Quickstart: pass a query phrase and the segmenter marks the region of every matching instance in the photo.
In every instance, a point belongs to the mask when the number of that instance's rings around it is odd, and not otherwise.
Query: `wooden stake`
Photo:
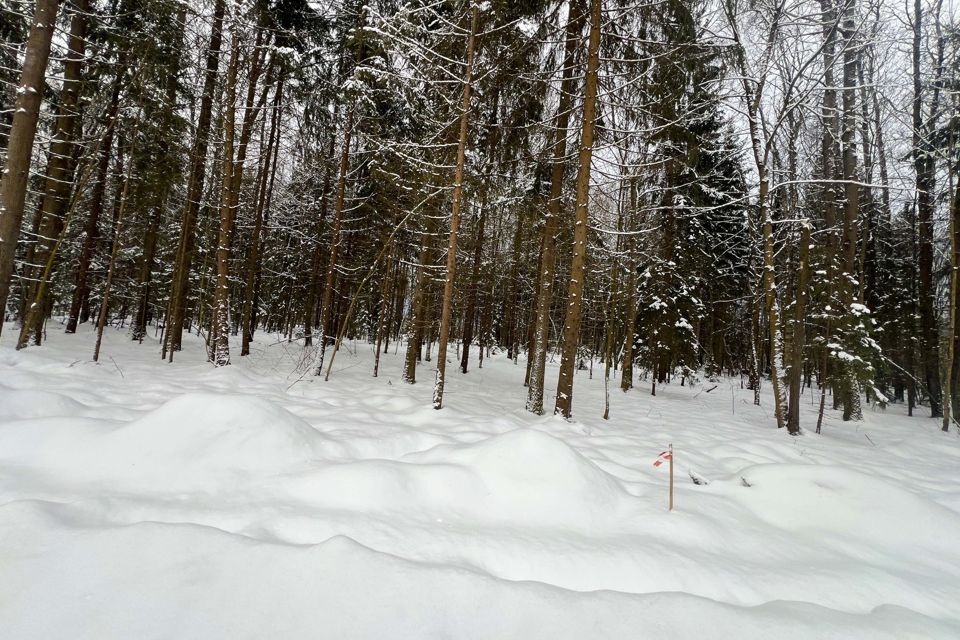
[[[674,501],[674,462],[672,444],[671,442],[668,449],[669,455],[669,511],[673,511]]]

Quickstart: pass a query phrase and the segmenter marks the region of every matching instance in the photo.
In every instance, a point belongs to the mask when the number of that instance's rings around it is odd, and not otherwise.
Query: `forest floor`
[[[0,343],[0,632],[3,639],[480,638],[593,638],[799,639],[960,638],[960,437],[940,432],[937,420],[905,417],[903,407],[866,408],[863,422],[844,424],[829,410],[821,436],[813,433],[817,399],[807,391],[801,438],[776,430],[768,394],[759,408],[737,380],[659,387],[655,398],[645,382],[625,395],[614,386],[610,421],[604,421],[602,370],[576,374],[573,422],[524,411],[523,369],[499,354],[462,376],[451,358],[445,409],[431,409],[432,366],[423,362],[416,386],[400,382],[401,355],[384,355],[379,379],[371,377],[373,347],[362,343],[340,353],[330,383],[299,372],[303,348],[261,334],[249,357],[233,356],[233,366],[214,370],[194,336],[172,365],[160,362],[157,343],[132,344],[124,331],[107,331],[100,365],[91,361],[93,337],[88,328],[67,337],[52,322],[46,346],[15,352],[9,324]],[[652,466],[670,442],[676,451],[676,510],[667,512],[668,465]]]

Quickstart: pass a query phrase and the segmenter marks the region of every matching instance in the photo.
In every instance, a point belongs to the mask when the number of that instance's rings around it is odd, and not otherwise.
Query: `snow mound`
[[[12,389],[0,388],[0,421],[60,416],[77,416],[86,414],[86,406],[64,394],[34,389]]]
[[[186,394],[172,400],[115,433],[114,440],[151,457],[168,458],[167,462],[202,463],[206,468],[239,469],[266,472],[279,472],[323,456],[327,440],[306,422],[274,403],[254,396],[228,396],[217,394]]]
[[[72,428],[62,419],[33,420],[8,423],[0,427],[0,451],[5,451],[19,466],[46,473],[65,485],[72,482],[106,484],[108,490],[159,492],[215,492],[243,482],[255,483],[264,477],[294,471],[336,451],[336,445],[299,418],[273,403],[256,397],[203,394],[184,394],[122,427],[103,424],[86,424]]]
[[[557,508],[571,500],[580,505],[593,505],[602,509],[615,506],[629,496],[617,479],[602,470],[565,442],[546,433],[532,428],[524,428],[497,435],[469,445],[440,445],[426,451],[406,455],[403,459],[410,462],[457,464],[474,470],[483,480],[491,495],[527,503],[542,503],[552,500],[558,500]]]
[[[960,516],[927,498],[885,480],[842,467],[824,465],[765,464],[746,468],[738,475],[751,486],[740,496],[745,505],[754,510],[759,518],[777,527],[791,531],[816,533],[822,540],[826,536],[860,541],[864,546],[886,548],[909,557],[916,548],[945,550],[945,557],[955,558],[955,539],[943,536],[944,531],[960,531]]]
[[[436,521],[455,519],[477,522],[496,522],[522,526],[550,526],[591,530],[596,524],[618,521],[635,503],[635,498],[627,493],[619,482],[563,442],[540,431],[528,429],[514,431],[467,445],[440,445],[423,452],[405,455],[400,461],[372,460],[330,465],[313,473],[284,480],[275,490],[286,492],[288,497],[322,508],[362,512],[420,513]]]

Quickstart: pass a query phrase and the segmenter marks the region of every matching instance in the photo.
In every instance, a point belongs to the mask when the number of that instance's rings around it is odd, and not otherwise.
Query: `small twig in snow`
[[[121,377],[125,379],[125,377],[121,369],[118,365],[115,360],[112,356],[108,356],[118,371],[120,373]]]

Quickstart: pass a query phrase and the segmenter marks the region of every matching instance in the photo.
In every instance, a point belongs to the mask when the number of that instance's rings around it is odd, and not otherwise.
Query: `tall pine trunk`
[[[239,59],[239,34],[235,32],[232,38],[231,52],[227,72],[225,91],[222,184],[219,231],[217,235],[216,262],[216,282],[212,305],[211,346],[211,359],[216,366],[230,365],[229,344],[229,255],[233,221],[232,190],[237,82]]]
[[[597,103],[601,17],[601,0],[591,0],[591,13],[588,58],[585,83],[577,183],[576,209],[574,219],[574,236],[566,314],[562,337],[562,353],[555,408],[555,414],[562,414],[566,419],[572,416],[573,378],[577,355],[582,309],[585,272],[587,231],[589,219],[589,195]]]
[[[110,159],[115,135],[115,124],[118,112],[121,83],[125,70],[125,65],[122,61],[113,82],[110,101],[104,121],[107,129],[98,152],[98,163],[96,173],[96,181],[92,190],[87,221],[85,226],[83,243],[78,263],[75,285],[71,299],[71,304],[65,329],[65,333],[75,333],[79,323],[86,322],[88,318],[87,310],[90,291],[90,269],[99,239],[98,231],[100,218],[103,213]]]
[[[317,302],[317,296],[319,289],[322,263],[323,247],[321,239],[328,210],[328,199],[330,187],[331,169],[329,163],[325,162],[324,176],[320,198],[320,209],[316,235],[316,241],[311,266],[311,272],[308,292],[304,312],[304,347],[312,347],[313,328],[319,324]],[[335,150],[335,136],[330,134],[327,158],[332,158]],[[336,120],[339,105],[334,106],[334,120]]]
[[[160,224],[162,216],[162,202],[153,207],[144,236],[141,261],[138,276],[138,293],[137,310],[131,327],[130,336],[133,341],[142,342],[145,336],[150,314],[151,286]]]
[[[529,370],[526,409],[538,415],[544,413],[543,403],[546,357],[549,339],[550,315],[552,304],[556,262],[556,241],[562,202],[564,171],[573,86],[576,48],[586,15],[581,0],[570,0],[558,108],[555,118],[551,175],[550,198],[545,216],[540,255],[540,265],[537,275],[536,294],[534,298],[531,348],[528,352]]]
[[[58,0],[37,0],[26,47],[13,120],[7,144],[7,157],[0,182],[0,332],[5,314],[14,268],[14,262],[24,209],[27,183],[42,96],[45,88],[44,77],[50,52],[52,36],[56,21],[58,8]]]
[[[255,329],[256,277],[260,270],[262,238],[268,188],[276,167],[279,138],[278,125],[281,109],[283,90],[283,81],[281,77],[276,88],[272,110],[265,160],[262,165],[255,210],[255,220],[245,267],[245,276],[244,299],[241,320],[242,341],[241,356],[249,355],[250,347]]]
[[[521,254],[523,239],[524,217],[518,211],[513,239],[511,266],[508,281],[509,290],[502,304],[503,314],[502,343],[507,344],[507,358],[513,361],[518,345],[517,337],[518,332],[519,280]]]
[[[942,430],[948,432],[951,421],[956,418],[952,415],[955,402],[956,373],[958,364],[957,360],[958,320],[958,305],[960,305],[960,260],[960,175],[954,174],[956,183],[951,205],[949,230],[950,236],[950,261],[949,302],[947,337],[947,356],[945,370]]]
[[[352,105],[346,115],[344,127],[344,136],[338,172],[337,190],[334,202],[334,216],[331,237],[331,246],[326,271],[321,310],[320,331],[318,350],[315,366],[315,375],[321,375],[327,342],[331,332],[331,326],[333,319],[333,296],[339,249],[346,188],[346,182],[350,164],[350,148],[353,130],[355,109]]]
[[[934,240],[934,192],[936,181],[936,166],[928,136],[932,128],[924,125],[922,109],[923,101],[921,70],[922,24],[923,19],[922,0],[914,0],[912,61],[913,65],[913,94],[912,113],[913,135],[913,156],[915,175],[918,247],[917,265],[918,269],[917,282],[918,289],[919,341],[923,379],[929,396],[931,417],[942,417],[940,377],[939,340],[935,311],[936,302],[933,274]],[[936,119],[938,97],[935,89],[928,121],[933,124]]]
[[[106,278],[103,287],[96,328],[96,338],[93,356],[94,362],[98,362],[102,343],[103,333],[107,322],[112,285],[117,265],[117,258],[120,246],[130,188],[133,177],[134,164],[133,160],[136,156],[136,146],[139,124],[142,117],[142,110],[139,111],[131,137],[131,145],[127,172],[122,171],[122,152],[118,154],[118,169],[117,174],[119,191],[116,198],[112,232],[112,238],[110,254]],[[118,178],[123,174],[122,187]]]
[[[153,275],[155,258],[167,197],[171,187],[168,183],[154,207],[144,236],[142,256],[138,277],[139,292],[136,312],[130,334],[133,341],[143,342],[150,317],[151,300],[153,292]],[[161,129],[167,131],[173,128],[177,95],[178,73],[171,73],[167,79],[166,93],[162,117]],[[176,23],[179,27],[175,40],[170,46],[171,51],[183,48],[186,14],[186,6],[181,6],[178,12]],[[169,135],[162,135],[157,151],[157,156],[162,160],[170,157],[171,140]]]
[[[225,120],[223,191],[221,205],[217,252],[217,285],[214,298],[213,317],[213,347],[212,360],[217,367],[230,364],[229,350],[230,312],[230,264],[234,227],[237,213],[247,150],[257,117],[265,104],[269,89],[269,78],[255,105],[256,91],[266,55],[263,46],[264,29],[258,28],[247,79],[247,91],[239,139],[235,139],[235,122],[236,90],[239,60],[239,49],[238,34],[234,32],[230,63],[227,80],[227,108]],[[236,158],[232,157],[236,146]]]
[[[791,360],[788,372],[788,403],[787,430],[792,435],[800,435],[800,405],[802,389],[803,353],[806,337],[805,329],[809,276],[809,260],[811,237],[811,225],[809,220],[802,220],[798,256],[796,292],[794,303],[794,316],[792,326],[792,339]]]
[[[854,298],[854,281],[858,272],[856,259],[858,238],[859,194],[857,179],[856,142],[855,138],[857,109],[856,100],[856,63],[854,11],[856,6],[854,0],[846,0],[841,30],[844,42],[841,145],[842,149],[842,168],[844,183],[843,231],[842,239],[843,273],[841,277],[841,313],[849,319]],[[843,419],[847,421],[855,418],[860,419],[859,384],[848,362],[844,366],[843,376],[837,388],[841,390],[843,403]]]
[[[433,407],[438,410],[442,408],[443,396],[445,384],[446,356],[452,313],[452,302],[455,277],[457,245],[461,209],[466,147],[467,143],[475,43],[479,17],[479,4],[472,0],[471,25],[467,43],[465,68],[463,80],[463,92],[456,166],[452,199],[451,226],[448,241],[445,284],[442,301],[435,383],[433,397]]]
[[[621,372],[621,389],[625,392],[633,387],[633,371],[634,349],[637,309],[637,278],[636,237],[631,233],[627,238],[626,243],[628,273],[626,285],[627,289],[624,308],[625,318],[625,330]],[[628,217],[630,230],[634,230],[637,213],[637,179],[633,176],[630,180],[630,212]]]
[[[413,296],[411,303],[411,313],[407,329],[407,341],[402,378],[405,383],[416,384],[416,363],[420,360],[421,346],[428,331],[428,306],[430,302],[431,280],[432,282],[431,270],[433,262],[433,252],[435,229],[435,216],[428,214],[423,232]]]
[[[388,339],[391,304],[393,297],[394,284],[397,276],[397,271],[394,264],[395,260],[394,255],[396,251],[396,246],[393,240],[387,240],[390,245],[384,264],[383,280],[381,284],[380,303],[376,333],[375,354],[373,377],[378,377],[381,354],[381,347],[385,339]]]
[[[80,134],[79,108],[88,24],[89,0],[78,0],[74,8],[68,40],[67,58],[64,64],[62,85],[56,110],[45,178],[44,189],[39,210],[39,228],[33,260],[34,266],[28,265],[24,269],[31,274],[27,297],[29,307],[17,348],[26,346],[29,332],[33,333],[35,344],[40,345],[47,303],[46,296],[38,293],[46,288],[46,283],[41,281],[45,265],[50,261],[66,224],[65,213],[73,185],[77,152],[77,139]]]
[[[194,143],[190,156],[190,168],[187,186],[187,195],[180,222],[180,237],[173,271],[167,315],[167,328],[163,344],[162,358],[169,354],[169,362],[173,361],[173,352],[181,349],[183,326],[186,314],[186,300],[196,232],[195,228],[203,194],[206,169],[206,159],[212,121],[212,110],[219,66],[226,0],[215,0],[210,40],[207,50],[203,87]]]
[[[486,215],[486,206],[483,202],[479,211],[474,242],[475,242],[469,293],[463,320],[463,333],[461,361],[460,366],[462,373],[468,373],[470,346],[474,337],[474,329],[477,324],[475,317],[478,299],[480,272],[483,247]]]

